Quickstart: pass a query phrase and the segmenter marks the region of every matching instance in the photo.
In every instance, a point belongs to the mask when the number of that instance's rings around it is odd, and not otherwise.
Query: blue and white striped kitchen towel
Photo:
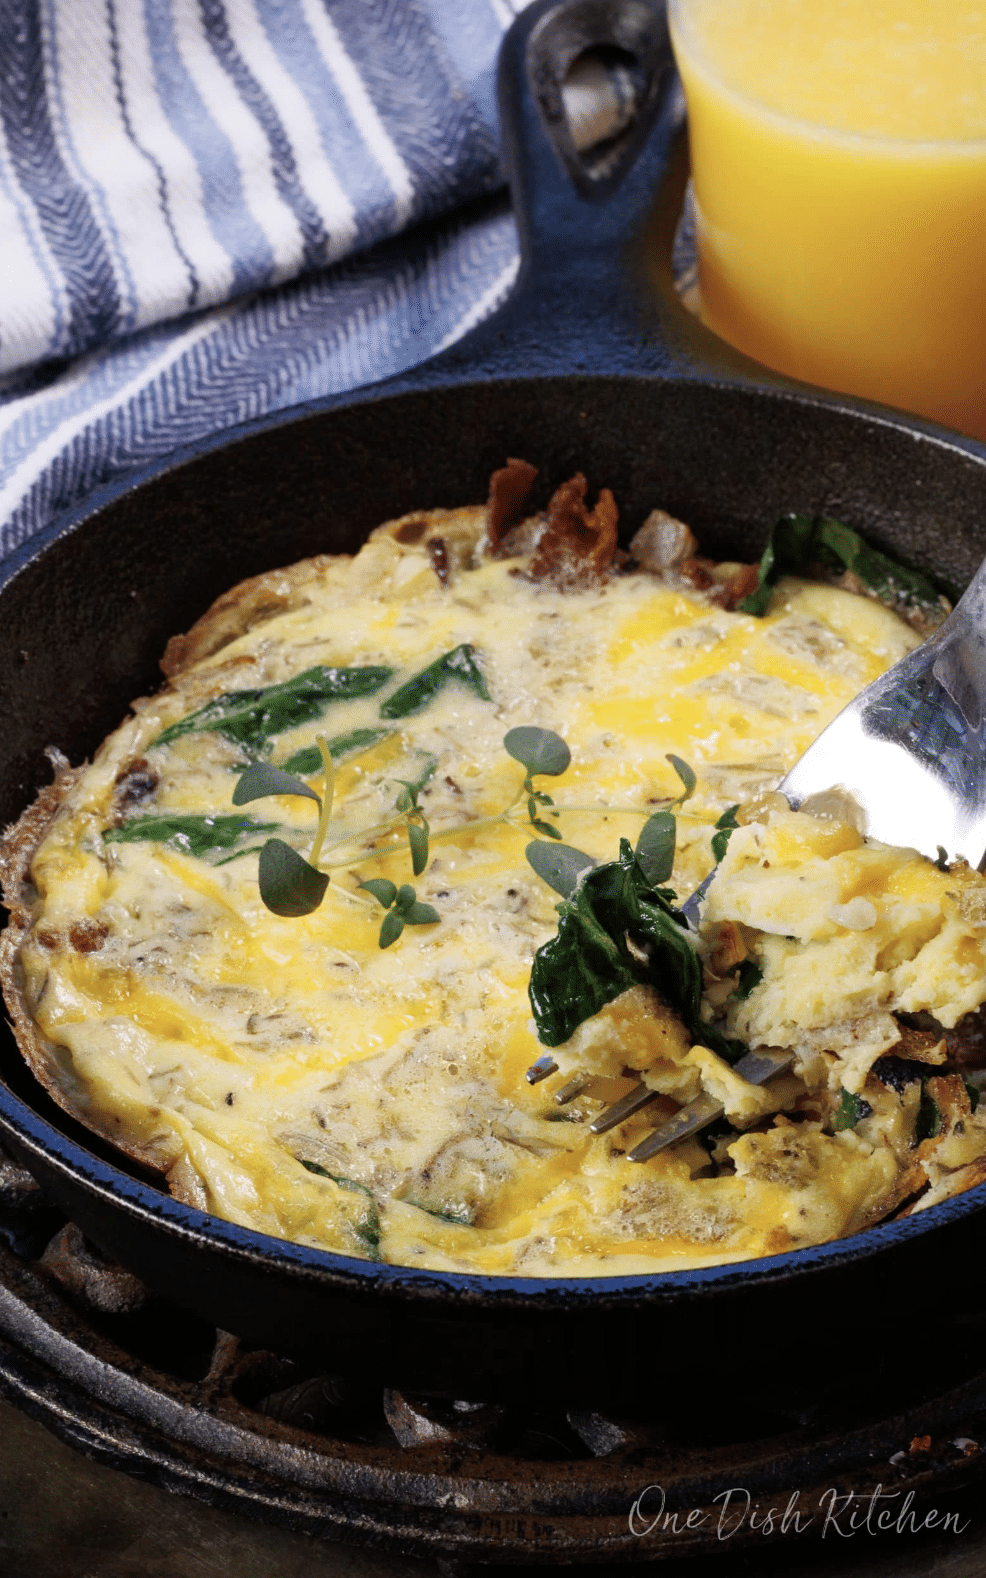
[[[516,235],[502,188],[494,104],[495,60],[503,31],[530,0],[0,0],[0,555],[5,554],[97,485],[198,436],[291,404],[376,380],[424,359],[465,332],[507,293],[517,268]]]

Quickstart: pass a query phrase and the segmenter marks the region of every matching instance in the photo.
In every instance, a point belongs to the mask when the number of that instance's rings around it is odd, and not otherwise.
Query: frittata
[[[34,1070],[66,1109],[165,1179],[176,1197],[248,1228],[352,1256],[441,1269],[549,1276],[618,1274],[722,1263],[832,1238],[986,1176],[986,1132],[969,1052],[946,1036],[986,999],[986,883],[974,872],[867,842],[851,821],[793,813],[770,791],[847,700],[914,646],[919,635],[883,604],[833,585],[781,577],[762,617],[741,611],[757,569],[700,560],[688,530],[657,511],[622,555],[610,495],[587,511],[583,478],[563,486],[547,511],[509,526],[511,471],[493,507],[419,512],[379,527],[355,558],[322,556],[236,587],[166,654],[167,687],[145,699],[81,770],[59,760],[56,783],[7,835],[2,864],[12,920],[2,943],[3,984],[20,1043]],[[530,843],[569,847],[604,865],[668,807],[678,826],[671,888],[686,895],[714,864],[711,841],[720,818],[730,835],[697,942],[704,1019],[735,1045],[795,1047],[793,1070],[761,1088],[746,1085],[644,974],[554,1050],[560,1075],[533,1087],[524,1072],[543,1051],[528,994],[533,958],[558,930],[557,895],[525,856]],[[723,1100],[727,1116],[711,1131],[637,1165],[625,1153],[658,1120],[705,1088]],[[646,1113],[599,1137],[590,1119],[641,1077],[662,1094]],[[578,1071],[591,1076],[577,1099],[559,1107],[552,1092]],[[532,766],[517,741],[564,741]]]

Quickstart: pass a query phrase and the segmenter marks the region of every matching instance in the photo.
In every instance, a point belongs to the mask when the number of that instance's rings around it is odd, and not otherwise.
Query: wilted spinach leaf
[[[872,1106],[860,1096],[842,1088],[840,1102],[833,1121],[833,1131],[838,1132],[852,1128],[872,1113]]]
[[[280,825],[275,822],[258,822],[247,816],[222,815],[175,814],[167,815],[134,817],[115,828],[106,829],[103,834],[105,842],[135,842],[150,841],[168,844],[184,853],[200,858],[210,851],[230,848],[244,835],[253,835],[272,830]]]
[[[737,986],[731,994],[732,999],[743,1000],[748,999],[752,992],[762,981],[764,971],[751,959],[747,958],[742,961],[739,967]]]
[[[475,661],[474,650],[470,644],[463,644],[436,660],[424,670],[401,686],[381,705],[380,716],[390,719],[403,718],[421,709],[437,695],[449,681],[455,679],[463,683],[481,699],[489,701],[490,697],[483,674]]]
[[[441,1209],[427,1206],[418,1201],[408,1200],[404,1202],[438,1219],[454,1225],[473,1225],[473,1214],[466,1208],[457,1208]]]
[[[167,744],[187,733],[199,731],[217,732],[258,755],[273,736],[319,717],[331,702],[365,697],[380,689],[392,675],[393,669],[382,667],[341,668],[319,666],[309,669],[287,681],[270,687],[225,693],[213,699],[202,708],[170,726],[154,741],[156,745]]]
[[[363,728],[327,740],[327,747],[334,762],[339,763],[348,756],[367,749],[392,733],[389,729]],[[323,765],[320,751],[317,744],[298,750],[282,764],[283,770],[289,773],[310,776],[321,772]]]
[[[759,616],[766,612],[774,584],[782,574],[808,575],[815,564],[838,572],[850,570],[885,604],[900,612],[914,611],[932,624],[940,623],[949,608],[928,577],[897,562],[890,556],[870,546],[857,531],[829,517],[791,514],[783,516],[774,527],[760,563],[757,588],[738,605],[743,612]]]
[[[915,1127],[915,1136],[918,1143],[928,1138],[935,1138],[941,1133],[944,1121],[942,1112],[935,1100],[923,1089]]]
[[[303,1167],[311,1173],[329,1179],[347,1191],[365,1196],[368,1202],[364,1214],[353,1223],[354,1230],[371,1252],[369,1258],[379,1259],[379,1248],[381,1232],[378,1206],[374,1195],[367,1187],[345,1176],[332,1174],[318,1164],[304,1159],[300,1159]]]
[[[719,1048],[727,1044],[701,1023],[701,966],[690,940],[672,912],[673,892],[650,883],[627,839],[621,840],[619,860],[597,867],[586,874],[572,898],[558,906],[559,933],[536,952],[528,991],[541,1042],[554,1047],[567,1041],[581,1023],[634,985],[650,981],[679,1013],[696,1040]],[[648,956],[645,963],[629,951],[627,936]]]

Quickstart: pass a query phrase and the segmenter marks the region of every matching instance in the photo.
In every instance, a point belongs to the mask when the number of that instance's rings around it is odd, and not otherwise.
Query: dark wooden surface
[[[169,1493],[83,1458],[10,1405],[0,1401],[0,1573],[3,1578],[452,1578],[436,1563],[333,1543],[252,1522]],[[837,1572],[840,1578],[983,1578],[986,1573],[986,1502],[981,1493],[965,1502],[948,1499],[947,1510],[958,1510],[969,1525],[961,1534],[909,1534],[872,1538],[862,1531],[851,1537],[812,1543],[792,1535],[761,1551],[739,1552],[725,1543],[715,1558],[693,1562],[664,1562],[657,1568],[600,1566],[553,1569],[572,1578],[650,1570],[665,1578],[824,1578]],[[522,1578],[543,1568],[498,1569]]]

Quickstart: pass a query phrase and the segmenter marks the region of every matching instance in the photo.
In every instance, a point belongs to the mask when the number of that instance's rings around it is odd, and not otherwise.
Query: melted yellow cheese
[[[564,840],[605,861],[679,785],[666,755],[684,756],[698,772],[698,790],[681,815],[674,885],[685,894],[710,867],[710,826],[726,807],[774,784],[844,703],[915,644],[915,635],[887,610],[834,588],[784,580],[765,619],[732,613],[640,571],[591,590],[561,592],[476,556],[442,585],[425,551],[381,530],[353,561],[329,561],[301,606],[267,619],[145,701],[104,745],[61,809],[32,864],[42,907],[22,954],[26,996],[76,1105],[101,1132],[118,1134],[156,1154],[189,1199],[239,1224],[303,1243],[427,1267],[554,1275],[614,1273],[723,1262],[833,1236],[867,1219],[898,1167],[889,1146],[805,1129],[793,1159],[783,1126],[736,1140],[731,1171],[707,1178],[708,1152],[694,1140],[637,1167],[624,1154],[653,1123],[654,1110],[602,1138],[589,1135],[590,1098],[561,1109],[523,1074],[539,1052],[526,991],[534,951],[554,933],[556,897],[526,863],[525,801],[504,821],[524,774],[501,744],[510,727],[535,723],[562,734],[573,752],[569,772],[551,783]],[[244,753],[220,733],[195,731],[158,745],[162,731],[224,691],[271,686],[315,665],[392,667],[392,679],[374,696],[331,703],[322,719],[276,736],[270,758],[280,763],[324,733],[388,727],[387,737],[340,764],[324,862],[332,877],[322,908],[297,920],[274,916],[259,899],[256,849],[267,835],[242,840],[237,858],[196,858],[167,843],[105,841],[121,815],[228,814]],[[825,864],[825,912],[806,921],[831,948],[844,937],[835,910],[861,900],[897,906],[858,957],[860,930],[838,965],[873,980],[894,971],[901,1003],[918,1000],[901,934],[948,954],[939,883],[890,852],[867,851],[835,825],[777,833],[790,866],[808,856]],[[630,993],[559,1051],[561,1064],[593,1063],[618,1094],[627,1068],[645,1070],[671,1111],[716,1076],[701,1050]],[[442,917],[380,950],[381,907],[358,883],[370,877],[412,881],[405,835],[381,831],[402,784],[434,763],[419,800],[432,828],[431,859],[415,887]],[[453,680],[423,709],[388,725],[380,705],[411,676],[463,642],[472,646],[491,699]],[[282,795],[247,808],[303,850],[313,834],[315,807]],[[775,936],[774,883],[752,892],[742,921],[784,952],[794,920]],[[137,760],[158,778],[152,800],[120,812],[118,783]],[[942,990],[957,1012],[978,994],[983,963],[976,953],[962,982]],[[745,854],[764,829],[733,836],[731,893],[743,890]],[[100,923],[99,943],[80,951],[69,938],[80,917]],[[777,1082],[773,1110],[806,1085]]]

